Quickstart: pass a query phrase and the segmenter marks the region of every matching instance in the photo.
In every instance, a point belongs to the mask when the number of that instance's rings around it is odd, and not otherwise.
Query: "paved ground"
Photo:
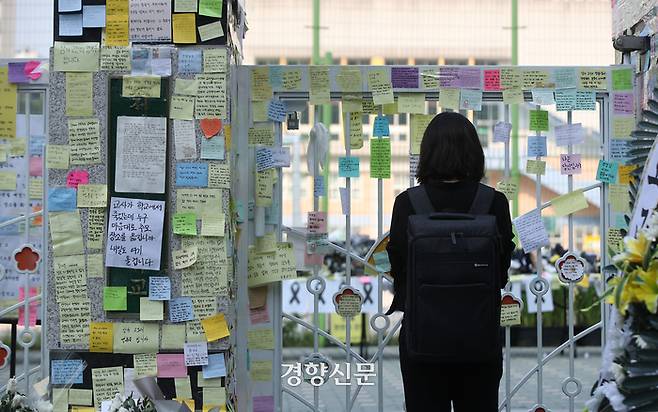
[[[562,380],[568,376],[569,365],[568,354],[552,359],[544,369],[544,403],[552,412],[569,411],[568,398],[562,394],[561,387]],[[384,412],[402,411],[404,398],[396,346],[385,353],[384,368]],[[576,377],[583,383],[583,392],[576,399],[574,411],[582,411],[589,396],[589,390],[597,378],[600,364],[600,348],[579,348],[575,364]],[[521,348],[512,350],[512,387],[529,371],[536,365],[536,348]],[[345,387],[335,386],[332,381],[320,388],[320,410],[331,412],[345,411]],[[512,399],[512,410],[516,412],[527,411],[536,404],[537,396],[536,378],[532,376]],[[366,412],[377,411],[377,387],[363,387],[352,410],[356,412]],[[284,395],[283,412],[304,412],[310,410],[289,395]],[[291,363],[302,359],[307,350],[301,349],[285,349],[284,354],[285,361]],[[311,402],[313,401],[313,388],[307,384],[302,384],[293,390]],[[334,360],[341,356],[336,349],[325,353]],[[505,375],[501,382],[501,400],[504,395]]]

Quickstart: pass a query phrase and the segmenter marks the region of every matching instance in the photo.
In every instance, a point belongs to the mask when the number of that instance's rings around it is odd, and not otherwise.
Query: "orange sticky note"
[[[196,28],[195,13],[175,13],[173,16],[173,39],[174,43],[180,43],[195,44],[197,40],[196,33]]]
[[[210,342],[226,337],[230,335],[224,314],[223,313],[219,313],[212,316],[201,320],[201,323],[207,338],[207,341]]]
[[[113,353],[113,322],[90,322],[90,352],[96,352]]]

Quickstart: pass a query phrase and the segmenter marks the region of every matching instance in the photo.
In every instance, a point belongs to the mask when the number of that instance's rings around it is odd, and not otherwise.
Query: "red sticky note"
[[[67,175],[67,187],[71,188],[75,188],[77,189],[80,184],[84,185],[89,183],[89,175],[87,171],[83,170],[76,169],[70,171]]]
[[[43,167],[42,158],[38,156],[34,156],[29,158],[29,175],[32,176],[42,176],[43,174]]]
[[[501,91],[500,78],[500,69],[492,69],[490,70],[484,70],[484,91]]]
[[[176,378],[188,376],[187,368],[185,364],[184,354],[157,354],[156,360],[157,366],[157,377],[162,378]]]

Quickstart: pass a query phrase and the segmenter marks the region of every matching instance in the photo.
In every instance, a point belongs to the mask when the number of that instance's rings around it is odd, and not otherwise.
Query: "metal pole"
[[[520,175],[519,168],[519,146],[518,148],[519,133],[518,125],[519,117],[518,104],[513,104],[511,107],[511,115],[512,131],[511,135],[512,157],[512,179],[514,180],[519,179]],[[511,65],[515,66],[518,65],[518,0],[511,0],[511,31],[512,35],[511,40]],[[518,191],[513,198],[512,211],[513,218],[519,216],[519,204]]]
[[[574,329],[574,283],[570,282],[568,286],[568,322],[569,344],[569,377],[573,380],[575,372],[574,358],[575,354]],[[573,243],[574,229],[573,214],[568,214],[568,246],[569,252],[574,252],[574,241]],[[573,192],[573,174],[568,174],[568,193]],[[574,412],[574,396],[569,395],[569,411]],[[568,111],[567,116],[567,124],[572,125],[572,111]],[[573,144],[568,144],[568,154],[573,154]]]
[[[352,251],[351,238],[351,207],[345,217],[346,230],[345,241],[345,248],[347,252],[346,256],[345,283],[351,286],[351,255]],[[349,141],[350,131],[350,117],[351,113],[347,112],[345,117],[344,126],[345,153],[347,157],[351,157],[351,142]],[[346,318],[346,363],[351,365],[351,322],[352,318]],[[351,406],[350,402],[351,394],[351,388],[349,384],[345,386],[346,391],[345,395],[346,405],[346,410],[350,412]],[[346,176],[346,190],[350,205],[351,203],[351,178]],[[351,375],[349,381],[351,384]]]
[[[536,324],[537,330],[537,361],[538,365],[537,374],[537,402],[540,406],[543,402],[543,366],[542,362],[543,354],[543,333],[542,326],[543,314],[542,312],[543,295],[536,296],[537,304]],[[542,247],[539,247],[536,252],[536,277],[533,282],[540,279],[543,279],[542,254]],[[542,206],[541,191],[541,175],[537,174],[536,177],[536,206],[540,211]],[[536,136],[540,136],[541,132],[537,130]],[[541,156],[536,156],[537,161],[541,160]],[[537,105],[535,109],[540,110],[541,106]],[[542,287],[546,287],[545,282]],[[548,293],[546,290],[542,292]],[[547,285],[550,289],[550,284]]]
[[[511,401],[510,397],[511,383],[511,327],[507,326],[505,329],[505,353],[504,357],[505,363],[504,367],[505,377],[505,406],[506,412],[511,412]],[[504,174],[504,178],[508,179],[510,175],[510,142],[505,140],[504,147],[505,152]],[[510,105],[506,104],[504,106],[504,118],[506,122],[509,122],[510,114]],[[509,281],[505,288],[507,290],[511,288],[511,284]]]

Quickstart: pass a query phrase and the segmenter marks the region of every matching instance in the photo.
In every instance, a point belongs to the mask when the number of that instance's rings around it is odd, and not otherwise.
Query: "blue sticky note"
[[[170,278],[165,276],[154,276],[149,278],[149,300],[156,301],[161,301],[170,300],[171,296],[171,285]]]
[[[208,163],[178,163],[176,166],[176,186],[181,187],[181,186],[204,187],[208,186]]]
[[[281,89],[283,84],[283,66],[269,66],[269,79],[272,89]]]
[[[31,136],[29,139],[29,156],[43,156],[43,150],[45,143],[45,136]]]
[[[391,269],[391,267],[387,251],[379,252],[373,254],[374,259],[376,268],[378,272],[383,273],[389,272]]]
[[[225,160],[225,140],[224,136],[220,135],[216,135],[209,139],[203,138],[201,140],[201,152],[200,157],[201,159],[220,160]]]
[[[286,119],[286,108],[285,103],[276,99],[274,99],[269,102],[268,107],[268,119],[278,122],[284,122]]]
[[[169,318],[171,322],[175,323],[193,320],[194,318],[194,313],[192,301],[191,297],[179,297],[169,300]]]
[[[580,91],[579,89],[576,93],[575,108],[574,110],[596,110],[596,92],[592,91]]]
[[[613,184],[617,182],[618,172],[618,163],[614,162],[610,162],[605,160],[600,160],[597,169],[596,180],[606,183]]]
[[[527,141],[527,157],[540,157],[547,156],[547,151],[546,136],[528,136]]]
[[[226,376],[226,368],[224,355],[222,352],[217,354],[208,354],[208,364],[202,366],[203,378],[206,379],[222,377]]]
[[[339,157],[339,177],[359,177],[359,157]]]
[[[324,176],[316,176],[314,179],[314,197],[318,197],[326,195],[325,194],[325,187]]]
[[[574,110],[576,106],[576,94],[577,92],[575,88],[570,88],[566,89],[555,89],[555,102],[557,111],[567,111]]]
[[[178,52],[178,73],[202,73],[202,50],[192,50],[180,49]]]
[[[389,126],[389,118],[386,116],[376,116],[373,127],[373,137],[382,137],[390,135]]]
[[[61,360],[51,360],[51,384],[60,385],[83,384],[83,372],[86,366],[82,359],[65,359]]]
[[[624,164],[629,161],[629,151],[631,148],[630,140],[616,139],[611,139],[610,144],[610,160],[618,162]]]
[[[51,212],[72,211],[76,210],[77,200],[76,201],[77,193],[75,188],[58,187],[48,189],[48,211]]]

